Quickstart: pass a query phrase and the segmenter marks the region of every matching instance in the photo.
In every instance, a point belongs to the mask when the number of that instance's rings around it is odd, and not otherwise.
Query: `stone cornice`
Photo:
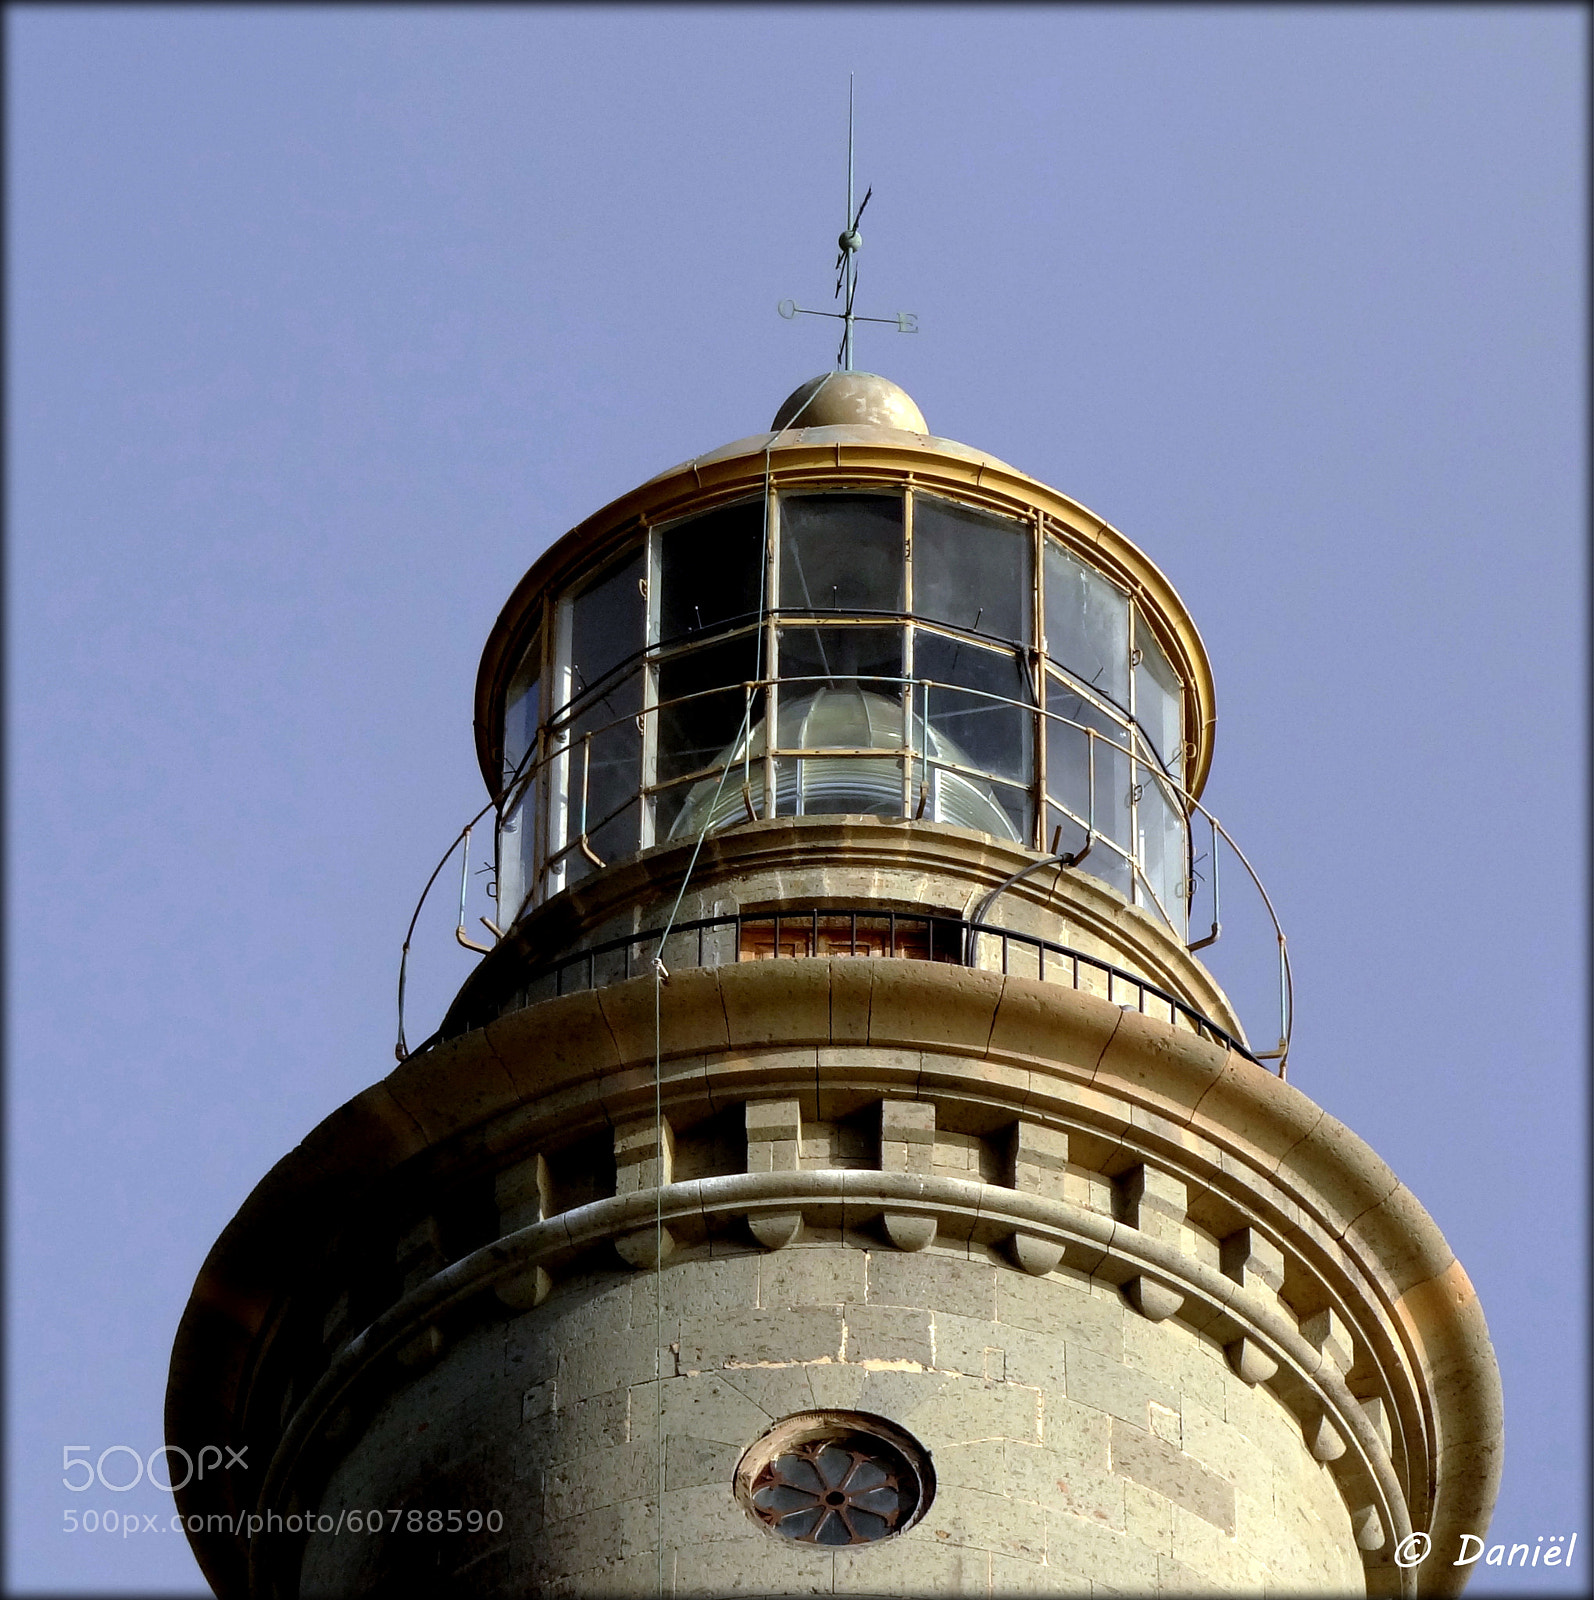
[[[1282,1375],[1269,1380],[1286,1404],[1316,1395],[1377,1486],[1387,1546],[1411,1520],[1440,1546],[1486,1528],[1499,1476],[1500,1380],[1477,1298],[1434,1223],[1367,1145],[1287,1083],[1201,1039],[1062,986],[930,963],[857,959],[758,963],[677,973],[659,995],[657,1040],[650,978],[544,1002],[414,1058],[330,1117],[264,1179],[210,1253],[179,1331],[168,1398],[168,1436],[175,1442],[230,1437],[269,1339],[274,1309],[302,1283],[306,1249],[354,1209],[393,1206],[406,1188],[433,1188],[467,1166],[507,1165],[538,1141],[652,1112],[655,1050],[666,1116],[782,1095],[911,1096],[969,1117],[1028,1119],[1088,1136],[1120,1166],[1142,1160],[1274,1240],[1285,1256],[1287,1293],[1339,1317],[1371,1365],[1360,1369],[1393,1405],[1393,1449],[1384,1457],[1342,1378],[1327,1372],[1288,1306],[1255,1299],[1209,1265],[1100,1212],[961,1180],[854,1171],[779,1175],[787,1190],[737,1174],[670,1186],[659,1200],[676,1212],[871,1204],[979,1236],[995,1225],[1064,1247],[1112,1281],[1141,1275],[1181,1296],[1180,1317],[1226,1343],[1249,1338]],[[656,1200],[630,1195],[561,1214],[444,1267],[426,1290],[384,1313],[312,1382],[333,1384],[454,1295],[469,1297],[531,1259],[555,1261],[580,1241],[652,1222]],[[178,1496],[183,1510],[229,1510],[223,1477]],[[1436,1563],[1417,1569],[1421,1593],[1448,1593],[1462,1574]],[[206,1567],[215,1582],[233,1558],[212,1546]]]

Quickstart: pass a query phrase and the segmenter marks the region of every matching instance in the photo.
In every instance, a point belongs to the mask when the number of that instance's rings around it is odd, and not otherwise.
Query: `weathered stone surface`
[[[1329,1307],[1300,1323],[1300,1334],[1341,1374],[1348,1372],[1353,1364],[1354,1344],[1350,1331],[1335,1311]]]
[[[1281,1249],[1253,1226],[1246,1226],[1225,1237],[1220,1243],[1220,1263],[1222,1271],[1243,1287],[1253,1287],[1258,1284],[1275,1292],[1282,1286],[1284,1277],[1284,1257]]]
[[[1235,1487],[1195,1459],[1153,1435],[1115,1419],[1111,1428],[1111,1469],[1181,1505],[1232,1536],[1236,1530]]]
[[[849,1304],[844,1311],[845,1343],[845,1360],[862,1364],[903,1363],[927,1369],[933,1365],[931,1312],[917,1309]]]
[[[842,1314],[839,1308],[801,1307],[788,1310],[729,1312],[709,1318],[684,1318],[681,1325],[680,1360],[683,1371],[700,1371],[722,1366],[841,1359]]]

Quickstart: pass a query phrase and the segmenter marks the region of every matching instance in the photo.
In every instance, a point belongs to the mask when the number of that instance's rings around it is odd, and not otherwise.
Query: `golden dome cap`
[[[903,389],[889,379],[870,373],[851,371],[831,371],[811,379],[799,386],[782,404],[770,425],[776,432],[793,425],[805,428],[856,425],[897,429],[927,435],[929,430],[919,407]]]

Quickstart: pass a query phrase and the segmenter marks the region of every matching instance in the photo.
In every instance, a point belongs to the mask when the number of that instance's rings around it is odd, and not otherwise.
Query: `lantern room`
[[[1189,811],[1211,761],[1211,673],[1194,627],[1166,579],[1124,536],[1071,500],[984,453],[930,434],[913,400],[883,377],[839,371],[805,384],[779,409],[772,429],[682,464],[610,505],[555,544],[524,578],[493,628],[477,684],[477,742],[484,776],[495,796],[498,904],[502,929],[589,875],[638,852],[765,818],[848,814],[965,828],[1066,859],[1184,938],[1191,890]]]

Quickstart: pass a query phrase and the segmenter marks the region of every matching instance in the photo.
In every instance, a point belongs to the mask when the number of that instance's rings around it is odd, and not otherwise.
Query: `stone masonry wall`
[[[653,1594],[730,1594],[1365,1593],[1365,1581],[1348,1514],[1328,1470],[1308,1453],[1299,1426],[1265,1387],[1243,1384],[1219,1347],[1176,1320],[1154,1323],[1128,1309],[1119,1290],[1064,1268],[1035,1278],[977,1249],[872,1250],[825,1242],[765,1252],[694,1248],[656,1273],[599,1272],[565,1281],[534,1311],[476,1327],[388,1399],[325,1485],[317,1509],[334,1514],[359,1507],[420,1511],[419,1531],[311,1537],[301,1566],[304,1596],[472,1596]],[[792,1543],[757,1526],[731,1495],[739,1456],[780,1417],[822,1407],[875,1413],[906,1429],[929,1451],[938,1486],[926,1516],[900,1538],[834,1553]],[[502,1512],[499,1531],[427,1531],[431,1511]],[[660,1433],[665,1447],[662,1575],[655,1510]]]

